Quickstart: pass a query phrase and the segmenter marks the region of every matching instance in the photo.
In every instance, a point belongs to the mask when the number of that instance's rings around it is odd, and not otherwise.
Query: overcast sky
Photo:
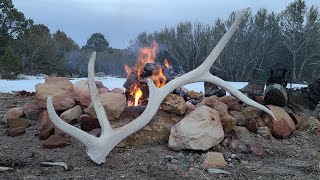
[[[270,11],[281,12],[292,0],[13,0],[14,5],[18,10],[23,12],[27,18],[31,18],[37,23],[44,24],[50,28],[51,32],[55,32],[58,28],[63,31],[81,46],[85,44],[90,35],[95,32],[103,33],[109,42],[111,47],[116,48],[124,48],[128,46],[129,41],[135,38],[140,31],[153,32],[161,29],[167,26],[173,26],[182,21],[197,21],[205,23],[212,24],[217,17],[225,19],[232,11],[239,10],[250,7],[254,13],[261,8],[265,8]],[[315,5],[320,6],[320,0],[307,0],[308,6]]]

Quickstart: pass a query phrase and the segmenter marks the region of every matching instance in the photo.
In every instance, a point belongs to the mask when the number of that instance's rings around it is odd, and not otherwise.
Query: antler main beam
[[[88,68],[88,84],[91,97],[102,131],[100,137],[93,136],[61,120],[56,113],[52,103],[52,97],[49,97],[47,101],[47,107],[49,116],[52,122],[56,127],[69,134],[83,143],[86,147],[86,151],[88,155],[95,163],[100,164],[105,162],[107,156],[110,152],[120,141],[139,130],[149,123],[156,113],[161,103],[167,95],[177,88],[189,83],[205,81],[206,82],[210,82],[219,86],[227,91],[231,94],[247,104],[257,108],[267,113],[275,119],[274,114],[266,107],[257,103],[249,98],[220,78],[213,75],[209,72],[210,68],[226,45],[249,10],[248,8],[239,14],[232,25],[218,43],[203,63],[197,68],[169,82],[161,88],[157,88],[151,79],[147,79],[147,83],[149,88],[149,100],[146,109],[138,118],[124,126],[116,129],[112,128],[103,107],[98,95],[95,83],[94,70],[94,66],[97,53],[93,52],[90,58]]]

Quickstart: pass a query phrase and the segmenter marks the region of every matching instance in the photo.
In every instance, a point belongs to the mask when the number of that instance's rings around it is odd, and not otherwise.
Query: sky
[[[294,0],[12,0],[15,7],[27,17],[33,19],[35,23],[47,25],[52,33],[59,29],[63,31],[77,43],[80,47],[84,45],[92,33],[99,32],[104,34],[111,47],[115,48],[124,49],[129,45],[129,41],[134,39],[140,32],[151,32],[158,31],[165,27],[171,27],[183,21],[200,22],[208,24],[212,24],[219,17],[225,20],[232,11],[239,11],[249,6],[254,14],[258,9],[265,8],[269,11],[280,12],[290,3]],[[315,5],[320,7],[320,0],[306,0],[308,6]]]

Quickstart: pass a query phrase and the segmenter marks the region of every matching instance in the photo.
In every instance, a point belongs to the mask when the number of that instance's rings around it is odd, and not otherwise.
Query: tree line
[[[173,27],[167,27],[151,33],[141,32],[129,45],[126,49],[113,49],[102,33],[94,33],[88,39],[86,45],[80,47],[69,37],[63,31],[59,30],[51,34],[49,28],[42,24],[34,24],[32,20],[25,17],[23,13],[14,8],[11,0],[3,0],[0,4],[0,74],[6,78],[15,77],[18,73],[29,74],[37,74],[42,73],[76,77],[81,76],[86,76],[88,59],[91,52],[97,51],[96,72],[100,72],[106,75],[125,77],[124,64],[135,65],[138,48],[151,45],[154,39],[159,43],[159,51],[156,61],[161,63],[166,57],[177,73],[185,73],[199,66],[205,59],[234,21],[238,12],[232,12],[227,19],[216,19],[213,24],[206,24],[199,22],[182,22]],[[218,76],[229,81],[247,81],[250,77],[251,71],[255,68],[267,70],[275,63],[283,63],[291,73],[292,82],[310,82],[320,76],[320,29],[319,8],[315,6],[307,7],[305,0],[297,0],[287,5],[284,10],[278,13],[269,12],[265,9],[258,10],[254,15],[251,11],[240,25],[238,29],[211,69]]]

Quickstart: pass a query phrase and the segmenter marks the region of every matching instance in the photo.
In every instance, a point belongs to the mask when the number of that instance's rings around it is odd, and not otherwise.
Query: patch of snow
[[[22,75],[23,79],[13,80],[6,80],[0,79],[0,92],[3,93],[10,93],[24,90],[30,92],[35,92],[35,85],[39,83],[44,83],[45,81],[45,76],[28,76]],[[96,77],[96,81],[97,80],[102,82],[104,86],[108,87],[110,90],[114,88],[120,88],[124,89],[123,86],[126,80],[125,78],[119,78],[111,77],[107,76],[109,77]],[[184,86],[188,89],[193,90],[199,92],[204,92],[204,83],[202,82],[195,82],[197,83],[192,83]],[[240,89],[247,85],[247,82],[228,82],[229,84],[237,89]],[[87,80],[87,78],[72,78],[69,80],[73,83],[75,83],[82,80]],[[305,87],[308,85],[300,84],[292,84],[292,86],[292,88],[298,88]],[[289,83],[287,87],[288,88],[290,88],[291,86]]]

